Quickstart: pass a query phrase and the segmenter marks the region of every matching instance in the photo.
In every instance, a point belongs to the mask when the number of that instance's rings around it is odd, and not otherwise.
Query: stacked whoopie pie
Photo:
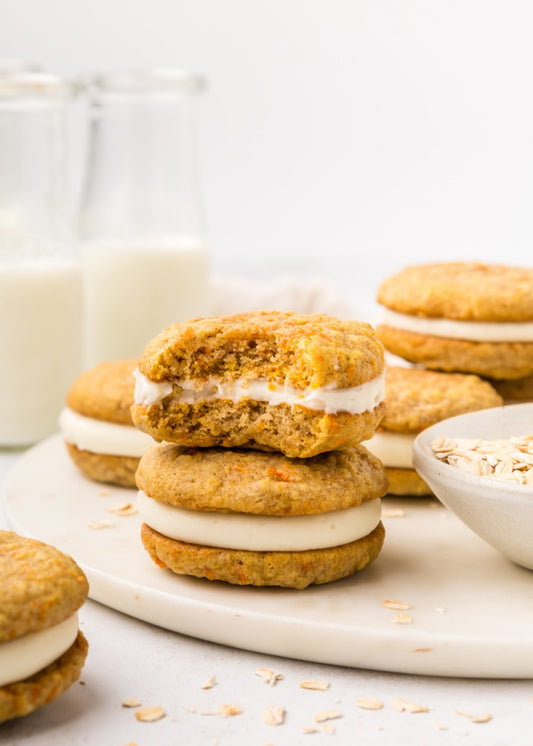
[[[397,494],[426,494],[431,491],[413,472],[409,444],[398,451],[399,439],[390,437],[390,431],[414,434],[435,422],[457,414],[502,404],[504,400],[526,400],[533,392],[533,269],[468,262],[453,262],[408,267],[386,279],[379,288],[377,299],[384,308],[382,322],[376,330],[387,351],[417,366],[401,372],[389,371],[386,390],[387,414],[382,423],[382,444],[377,440],[368,445],[387,465],[392,491]]]
[[[139,362],[132,416],[134,424],[159,442],[142,457],[137,473],[143,545],[157,564],[176,573],[232,583],[303,588],[312,583],[325,583],[350,575],[376,558],[384,541],[380,499],[388,490],[384,466],[359,443],[372,436],[384,413],[384,349],[370,325],[318,315],[272,312],[256,312],[219,318],[199,319],[169,327],[148,343]]]

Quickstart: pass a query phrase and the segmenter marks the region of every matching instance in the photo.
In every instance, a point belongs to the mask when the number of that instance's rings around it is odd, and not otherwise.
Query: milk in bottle
[[[72,380],[81,371],[82,333],[81,271],[75,255],[69,226],[65,184],[65,134],[67,105],[74,92],[73,85],[55,76],[38,73],[21,73],[0,77],[0,250],[0,447],[30,444],[58,430],[58,417]]]

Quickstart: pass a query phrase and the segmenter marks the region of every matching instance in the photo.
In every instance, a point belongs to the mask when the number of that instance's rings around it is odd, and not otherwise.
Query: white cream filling
[[[78,634],[78,613],[59,624],[44,630],[32,633],[4,642],[0,643],[0,687],[23,680],[38,672],[56,660],[72,646]]]
[[[260,401],[264,401],[273,406],[281,404],[298,405],[315,410],[324,410],[328,415],[343,411],[355,414],[371,411],[385,399],[385,374],[383,373],[375,378],[356,387],[338,388],[332,384],[322,387],[300,390],[287,385],[279,385],[263,379],[250,379],[242,378],[229,382],[224,382],[213,377],[203,382],[190,380],[174,382],[182,389],[179,401],[188,404],[206,400],[227,399],[235,403],[245,398]],[[159,403],[172,392],[172,384],[168,382],[153,383],[137,369],[134,373],[136,384],[134,397],[135,403],[149,406]]]
[[[415,435],[386,431],[379,431],[374,434],[372,438],[364,442],[364,446],[372,453],[383,463],[385,467],[413,469],[412,455],[413,445],[415,439]]]
[[[365,502],[356,507],[321,514],[290,516],[267,516],[237,513],[221,513],[189,510],[167,505],[148,497],[142,490],[138,492],[138,507],[142,520],[156,531],[170,538],[190,543],[222,548],[255,551],[300,551],[325,548],[345,544],[368,535],[379,523],[381,516],[381,501],[376,499]]]
[[[154,440],[148,435],[138,430],[134,426],[112,423],[87,417],[80,415],[69,408],[63,408],[59,418],[59,423],[62,434],[66,441],[74,445],[81,450],[88,451],[93,453],[138,458],[142,457],[148,448],[154,444]]]
[[[382,313],[382,324],[407,331],[425,335],[481,342],[533,342],[533,322],[491,322],[452,320],[441,318],[429,318],[400,313],[385,308]]]

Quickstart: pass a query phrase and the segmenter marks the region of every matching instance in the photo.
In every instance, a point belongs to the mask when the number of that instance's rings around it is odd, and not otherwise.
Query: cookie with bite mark
[[[363,322],[338,320],[330,316],[275,312],[252,312],[233,316],[199,319],[174,325],[164,330],[147,345],[139,362],[132,415],[134,424],[155,439],[187,446],[241,448],[279,451],[290,457],[308,458],[323,452],[346,448],[371,436],[383,415],[383,347],[371,326]]]

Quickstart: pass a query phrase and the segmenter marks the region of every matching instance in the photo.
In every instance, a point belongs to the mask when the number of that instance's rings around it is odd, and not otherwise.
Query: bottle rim
[[[0,60],[0,76],[13,75],[17,75],[23,73],[35,73],[42,72],[41,66],[35,62],[23,58],[11,57],[2,57]]]
[[[206,88],[206,80],[202,75],[178,68],[157,68],[152,70],[126,69],[118,70],[102,73],[87,74],[79,77],[80,87],[84,88],[93,99],[108,95],[127,96],[176,93],[200,93]]]
[[[79,92],[79,86],[75,81],[55,74],[32,71],[0,74],[0,100],[35,99],[43,100],[72,98]]]

